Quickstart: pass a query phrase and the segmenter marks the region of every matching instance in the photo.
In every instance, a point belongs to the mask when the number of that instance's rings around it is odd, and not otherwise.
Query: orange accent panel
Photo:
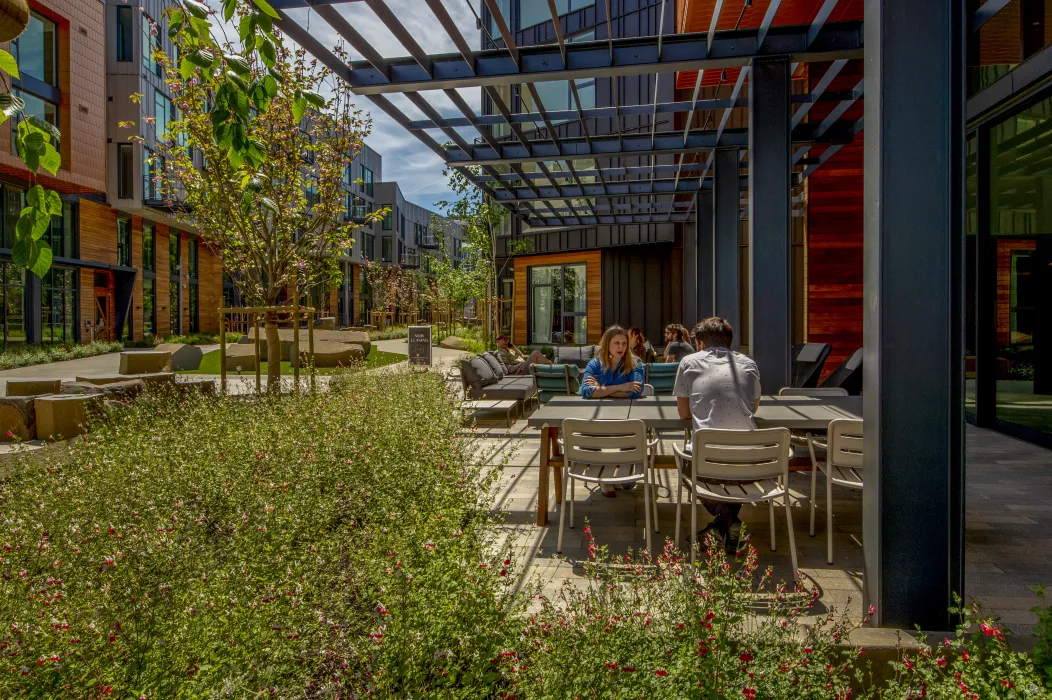
[[[601,285],[601,251],[588,251],[522,256],[516,257],[514,261],[514,277],[515,283],[513,343],[527,345],[527,308],[528,298],[527,271],[528,267],[562,264],[586,263],[587,313],[587,342],[594,344],[598,343],[603,331]]]

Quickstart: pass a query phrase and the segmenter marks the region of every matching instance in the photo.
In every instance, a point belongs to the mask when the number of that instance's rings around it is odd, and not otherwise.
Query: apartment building
[[[232,281],[224,275],[221,260],[205,241],[170,208],[158,191],[156,176],[145,163],[158,137],[177,116],[158,63],[151,59],[155,48],[175,56],[163,21],[171,0],[31,0],[32,17],[27,31],[7,47],[18,59],[22,74],[12,88],[26,103],[26,111],[57,126],[63,137],[59,145],[63,168],[54,176],[39,174],[37,181],[61,194],[64,214],[53,219],[47,238],[55,254],[53,268],[41,279],[12,265],[11,256],[14,226],[32,178],[13,150],[13,121],[0,126],[0,308],[0,343],[9,344],[84,342],[219,330],[217,307],[239,303]],[[319,291],[315,300],[323,314],[336,316],[341,324],[355,324],[369,308],[368,294],[361,295],[361,261],[380,258],[383,249],[381,224],[364,228],[342,260],[343,286]],[[398,192],[395,183],[382,183],[382,156],[365,146],[345,174],[346,221],[360,222],[381,203],[375,192]],[[392,217],[406,217],[416,225],[429,223],[432,214],[391,193]],[[390,263],[420,266],[417,240],[401,238]]]

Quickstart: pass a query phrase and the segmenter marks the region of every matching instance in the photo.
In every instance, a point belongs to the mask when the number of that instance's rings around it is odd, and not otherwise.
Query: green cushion
[[[667,363],[651,363],[646,365],[646,376],[645,383],[649,384],[654,387],[655,394],[662,395],[669,395],[673,393],[675,382],[680,362],[669,362]]]
[[[530,372],[535,376],[540,402],[545,403],[557,395],[565,395],[576,394],[581,389],[577,380],[581,369],[575,365],[568,365],[558,364],[556,365],[533,365]],[[567,380],[567,375],[569,375],[569,386]]]

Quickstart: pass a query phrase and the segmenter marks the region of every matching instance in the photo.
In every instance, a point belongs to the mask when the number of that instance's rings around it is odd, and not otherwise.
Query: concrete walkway
[[[0,386],[5,396],[7,379],[28,378],[54,379],[74,381],[77,376],[111,374],[118,373],[120,361],[118,353],[108,353],[103,355],[5,370],[0,371]]]

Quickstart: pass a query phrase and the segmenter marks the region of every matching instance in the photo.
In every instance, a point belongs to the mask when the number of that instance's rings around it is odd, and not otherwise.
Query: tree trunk
[[[269,392],[280,393],[281,361],[281,345],[278,333],[277,320],[277,315],[273,313],[268,313],[264,325],[267,344],[267,351],[266,360],[268,364],[267,380]]]

